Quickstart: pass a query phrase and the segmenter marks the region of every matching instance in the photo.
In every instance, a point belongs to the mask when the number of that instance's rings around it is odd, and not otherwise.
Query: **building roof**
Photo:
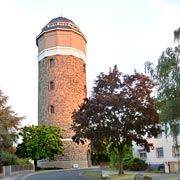
[[[60,17],[55,18],[51,20],[48,24],[50,23],[61,22],[70,22],[74,24],[73,21],[70,20],[64,17],[60,16]]]
[[[41,32],[36,38],[36,44],[38,44],[38,40],[45,32],[52,31],[57,29],[66,30],[71,30],[82,35],[85,40],[86,41],[87,41],[85,37],[81,31],[80,30],[78,26],[72,21],[64,17],[61,16],[53,19],[42,28]]]
[[[82,33],[77,25],[72,21],[64,17],[58,17],[51,20],[51,21],[42,28],[42,32],[41,33],[45,31],[46,31],[58,28],[67,29],[71,29],[76,31],[80,33]]]

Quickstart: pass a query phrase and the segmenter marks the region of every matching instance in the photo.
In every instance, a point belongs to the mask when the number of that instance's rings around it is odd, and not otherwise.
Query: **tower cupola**
[[[86,45],[87,41],[85,37],[78,26],[72,21],[66,18],[62,17],[58,17],[53,19],[42,28],[41,32],[36,38],[36,44],[38,47],[38,59],[39,61],[43,59],[43,58],[52,54],[64,54],[73,55],[82,59],[85,61],[86,59]]]

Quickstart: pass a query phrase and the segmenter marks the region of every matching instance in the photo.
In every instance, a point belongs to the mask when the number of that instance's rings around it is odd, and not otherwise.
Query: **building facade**
[[[180,159],[180,146],[179,149],[179,153],[176,149],[175,142],[174,138],[170,132],[167,136],[164,132],[161,134],[159,134],[157,138],[152,138],[148,139],[148,142],[153,144],[153,149],[149,152],[144,151],[143,148],[134,144],[133,149],[133,155],[134,157],[138,157],[141,159],[145,160],[149,167],[153,169],[158,169],[158,170],[162,169],[163,170],[167,173],[175,173],[180,172],[180,165],[178,165],[178,163]],[[178,140],[180,140],[180,135],[178,135]]]
[[[87,41],[85,37],[77,25],[76,25],[70,20],[66,18],[62,17],[58,17],[53,19],[42,29],[41,33],[37,36],[36,41],[38,48],[39,77],[38,78],[38,124],[44,123],[48,125],[53,125],[61,127],[62,131],[64,146],[65,151],[63,156],[56,156],[55,161],[47,162],[41,162],[41,167],[46,165],[55,167],[68,168],[74,166],[83,167],[87,167],[89,164],[89,157],[88,144],[82,145],[78,145],[73,142],[71,138],[73,136],[74,132],[70,129],[72,121],[71,117],[74,110],[78,109],[78,105],[82,103],[84,98],[87,96],[86,81],[86,45]]]

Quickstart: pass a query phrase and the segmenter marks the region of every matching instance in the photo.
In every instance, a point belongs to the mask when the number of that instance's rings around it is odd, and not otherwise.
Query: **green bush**
[[[20,165],[31,165],[32,164],[28,159],[22,158],[18,158],[17,164]]]
[[[113,169],[119,169],[119,154],[118,149],[115,149],[111,152],[110,157],[110,167]],[[132,151],[132,146],[129,146],[125,145],[123,150],[124,158],[123,156],[123,161],[128,161],[132,159],[133,158]]]
[[[3,165],[16,165],[18,160],[18,157],[15,155],[8,152],[1,151],[3,152],[0,153],[0,164]]]
[[[119,169],[119,154],[117,149],[115,149],[115,150],[111,152],[110,157],[110,165],[111,169]]]
[[[29,159],[21,159],[19,158],[14,154],[7,152],[3,151],[1,152],[0,153],[0,164],[1,166],[5,165],[3,166],[12,165],[23,165],[32,164],[27,160]]]
[[[146,170],[148,165],[146,164],[144,160],[137,158],[133,158],[129,159],[124,159],[124,169],[126,170],[141,171]]]
[[[132,147],[130,146],[126,146],[124,149],[124,151],[123,166],[124,170],[126,170],[141,171],[146,170],[148,166],[145,162],[144,160],[138,158],[134,158],[132,155]],[[113,169],[119,169],[119,153],[117,149],[113,149],[115,150],[111,152],[110,157],[110,167]]]

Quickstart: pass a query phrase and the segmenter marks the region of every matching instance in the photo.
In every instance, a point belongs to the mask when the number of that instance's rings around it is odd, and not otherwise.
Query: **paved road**
[[[92,180],[92,179],[80,176],[80,173],[85,170],[80,169],[82,170],[71,170],[55,171],[47,172],[37,173],[23,178],[23,180],[58,180],[56,179],[61,180]]]
[[[80,170],[72,170],[54,171],[38,173],[35,174],[24,178],[23,180],[58,180],[56,179],[61,180],[94,180],[92,179],[80,176],[80,173],[85,170],[93,171],[96,169],[82,169]],[[153,176],[152,179],[153,180],[163,180],[168,177],[176,177],[177,179],[180,178],[180,174],[167,174],[159,173],[161,174],[157,174],[157,176]],[[129,180],[134,180],[134,178],[130,179],[126,179]]]
[[[90,171],[99,170],[95,168],[91,168],[93,169],[81,169],[75,170],[55,170],[46,172],[27,174],[29,175],[22,174],[18,174],[15,176],[3,178],[2,180],[58,180],[56,179],[61,180],[94,180],[92,179],[80,176],[80,173],[83,171]],[[176,179],[180,178],[180,174],[171,174],[157,173],[157,176],[153,176],[152,179],[153,180],[163,180],[168,177],[176,177]],[[135,174],[138,173],[147,174],[143,172],[134,172]],[[134,180],[134,178],[130,179],[125,179],[128,180]],[[148,174],[150,174],[150,173],[146,173]]]

